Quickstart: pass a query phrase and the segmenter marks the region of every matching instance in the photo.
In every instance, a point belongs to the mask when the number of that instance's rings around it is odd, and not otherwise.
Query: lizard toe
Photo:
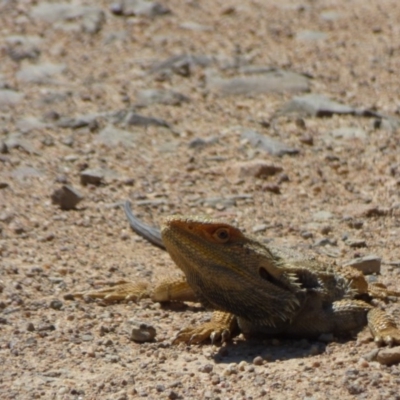
[[[207,340],[211,340],[211,344],[215,344],[219,342],[223,343],[230,338],[230,331],[224,327],[218,327],[215,323],[211,322],[207,322],[197,327],[189,327],[185,328],[178,332],[178,333],[172,343],[176,343],[185,342],[191,344],[197,344]]]
[[[104,288],[99,290],[91,291],[83,293],[76,294],[81,297],[84,296],[95,299],[102,299],[106,301],[114,301],[131,300],[135,301],[147,295],[148,295],[148,285],[145,283],[120,282],[114,286]]]

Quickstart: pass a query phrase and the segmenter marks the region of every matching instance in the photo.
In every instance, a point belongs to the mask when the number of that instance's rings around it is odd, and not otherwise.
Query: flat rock
[[[87,169],[81,172],[80,177],[81,184],[85,186],[86,184],[99,185],[104,183],[108,180],[123,180],[127,178],[115,171],[107,168],[94,168],[92,169]]]
[[[17,104],[24,98],[24,94],[13,90],[7,89],[0,89],[0,108],[8,106],[12,106]]]
[[[153,104],[160,104],[178,106],[185,102],[189,102],[190,100],[187,96],[172,90],[149,89],[139,91],[136,95],[136,99],[139,106],[147,106]]]
[[[335,114],[353,114],[357,111],[352,107],[334,101],[323,95],[315,94],[306,94],[306,95],[295,97],[284,106],[280,113],[281,114],[286,114],[295,113],[317,117],[329,117]]]
[[[131,112],[127,114],[127,115],[124,122],[128,125],[141,126],[141,127],[156,126],[168,128],[170,128],[170,125],[164,120],[159,118],[151,117],[144,116],[133,112]]]
[[[66,65],[62,64],[42,63],[44,64],[32,65],[28,65],[22,68],[16,75],[17,80],[23,83],[38,83],[42,84],[51,83],[56,83],[56,76],[62,74],[66,69]]]
[[[80,177],[81,184],[85,186],[89,184],[95,185],[99,185],[103,182],[104,176],[104,171],[100,169],[85,169],[85,170],[81,172]]]
[[[236,95],[253,95],[269,93],[306,92],[310,89],[310,85],[309,80],[306,76],[289,71],[279,70],[274,70],[258,75],[240,76],[229,78],[224,78],[210,75],[207,79],[207,87],[212,90],[223,96]]]
[[[371,274],[380,274],[381,262],[381,258],[377,256],[373,255],[368,255],[368,256],[357,258],[354,259],[345,264],[345,266],[350,266],[362,272],[366,275]]]
[[[117,15],[129,16],[140,15],[151,17],[161,16],[171,13],[170,9],[160,3],[151,1],[143,0],[123,0],[120,2],[115,4],[112,9],[112,12]]]
[[[76,129],[83,128],[87,126],[92,126],[97,124],[97,119],[98,115],[96,114],[89,114],[87,115],[82,115],[75,117],[64,117],[60,118],[57,122],[57,126],[61,128],[67,128]]]
[[[105,16],[103,11],[101,8],[93,6],[82,6],[77,4],[41,2],[32,8],[31,15],[34,19],[46,22],[52,25],[54,28],[66,31],[81,31],[89,33],[97,33],[101,28],[105,20]]]
[[[262,160],[253,160],[251,161],[237,162],[227,167],[226,174],[230,179],[236,180],[240,178],[252,177],[257,178],[264,178],[275,175],[283,170],[281,166],[278,166],[271,163],[266,162]]]
[[[348,246],[352,248],[360,248],[367,247],[367,244],[365,240],[364,239],[354,238],[350,238],[345,241]]]
[[[241,138],[243,139],[247,139],[252,146],[256,148],[261,149],[265,151],[269,154],[276,156],[291,155],[299,154],[299,150],[288,146],[281,142],[277,140],[261,134],[255,131],[246,129],[242,131]]]
[[[69,185],[64,185],[62,188],[55,190],[51,196],[52,203],[58,205],[61,209],[65,210],[69,210],[74,209],[79,202],[84,198],[82,194],[76,189]]]
[[[384,348],[380,349],[376,357],[377,361],[382,364],[387,365],[391,365],[400,363],[400,346],[395,346],[397,347],[389,348]]]
[[[174,56],[170,57],[164,61],[157,63],[153,65],[150,71],[151,74],[170,74],[172,73],[186,77],[190,76],[191,72],[194,67],[201,67],[203,68],[209,66],[214,60],[210,57],[204,55],[184,54]]]
[[[102,129],[96,137],[95,141],[106,145],[112,147],[120,145],[130,147],[134,146],[134,144],[138,136],[138,133],[131,132],[126,130],[119,129],[111,125],[109,125]]]

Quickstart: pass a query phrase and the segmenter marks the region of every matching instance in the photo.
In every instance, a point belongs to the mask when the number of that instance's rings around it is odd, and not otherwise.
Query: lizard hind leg
[[[371,332],[374,337],[374,340],[377,345],[381,345],[385,344],[389,346],[393,346],[395,344],[400,344],[400,330],[393,319],[387,314],[382,310],[378,308],[374,308],[369,311],[367,316],[368,320],[368,325]]]

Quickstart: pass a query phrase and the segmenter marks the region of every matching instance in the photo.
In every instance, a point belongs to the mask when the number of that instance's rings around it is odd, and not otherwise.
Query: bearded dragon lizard
[[[183,273],[182,277],[175,279],[165,279],[151,287],[147,283],[139,282],[127,283],[86,293],[89,297],[110,300],[135,300],[147,296],[155,302],[180,301],[199,301],[206,307],[214,310],[211,321],[198,326],[187,326],[176,335],[175,342],[199,343],[207,339],[226,341],[237,327],[245,336],[254,334],[302,337],[317,337],[322,334],[344,335],[359,331],[367,324],[376,343],[389,345],[400,344],[400,330],[393,319],[380,308],[372,305],[371,300],[375,298],[386,300],[391,296],[400,297],[400,292],[390,291],[380,284],[368,284],[361,272],[351,267],[339,267],[265,245],[230,224],[200,217],[171,216],[164,219],[160,231],[143,223],[132,214],[129,202],[125,202],[124,209],[132,229],[155,245],[166,250]]]

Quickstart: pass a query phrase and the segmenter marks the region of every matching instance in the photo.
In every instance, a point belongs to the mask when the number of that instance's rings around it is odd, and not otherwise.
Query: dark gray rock
[[[360,271],[365,275],[372,274],[380,274],[381,262],[381,258],[377,256],[373,255],[369,255],[364,257],[354,259],[345,264],[345,266],[350,266]]]
[[[144,127],[151,126],[157,126],[161,127],[170,128],[170,126],[165,120],[157,118],[152,117],[148,117],[132,112],[131,112],[126,116],[125,123],[128,125],[140,126]]]
[[[146,0],[124,0],[113,4],[111,10],[115,15],[132,16],[137,15],[137,16],[141,15],[145,16],[152,17],[160,16],[168,14],[171,12],[169,8],[165,6],[160,3]]]
[[[224,78],[216,76],[208,76],[207,81],[207,87],[212,90],[223,96],[234,95],[254,95],[268,93],[283,93],[292,92],[292,93],[309,91],[309,79],[303,75],[298,74],[290,71],[278,70],[273,70],[266,73],[258,75],[241,76],[230,78]]]
[[[74,209],[79,202],[83,200],[83,195],[76,189],[69,185],[64,185],[62,188],[55,190],[51,196],[52,203],[59,205],[60,208],[64,210],[69,210]]]
[[[63,306],[63,302],[57,299],[50,300],[49,307],[55,310],[61,310]]]
[[[89,184],[95,185],[99,185],[103,182],[104,176],[104,172],[100,169],[85,169],[85,170],[81,172],[80,177],[81,184],[85,186]]]
[[[289,155],[294,155],[299,153],[299,150],[288,146],[277,140],[261,134],[255,131],[246,129],[242,131],[241,138],[243,139],[247,139],[252,146],[259,149],[263,150],[272,155],[278,156]]]
[[[197,149],[201,148],[214,144],[218,142],[218,138],[214,137],[202,138],[196,137],[197,138],[193,138],[188,144],[188,147],[193,149]]]

